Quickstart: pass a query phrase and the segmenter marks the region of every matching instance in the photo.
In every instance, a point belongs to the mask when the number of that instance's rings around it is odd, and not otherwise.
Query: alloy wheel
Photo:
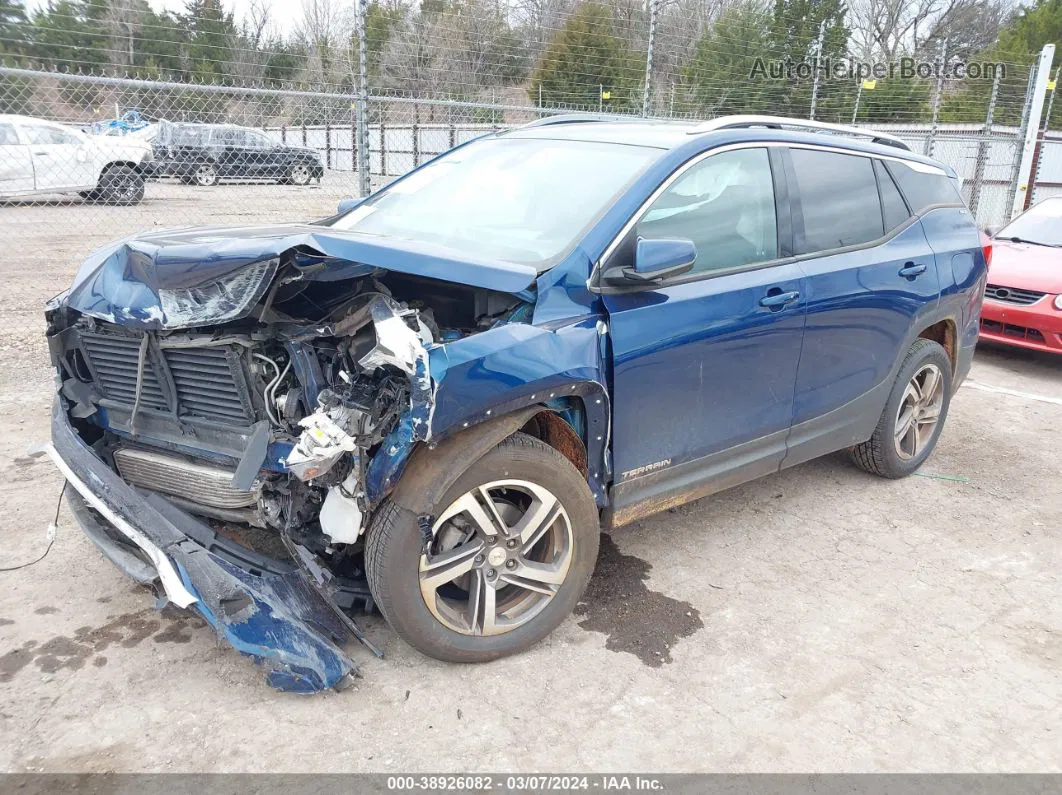
[[[305,185],[309,183],[312,177],[309,167],[304,164],[296,164],[291,168],[290,177],[291,182],[296,185]]]
[[[897,455],[904,460],[911,460],[920,455],[931,441],[942,410],[944,399],[944,379],[940,368],[935,364],[927,364],[916,371],[906,387],[900,402],[894,428],[894,442]]]
[[[211,186],[215,184],[217,180],[217,176],[216,169],[211,165],[204,164],[199,166],[195,172],[194,177],[197,184],[201,186]]]
[[[432,537],[419,562],[420,590],[426,606],[441,624],[461,634],[484,636],[510,632],[528,623],[544,610],[566,579],[573,557],[573,535],[570,520],[562,504],[548,489],[528,481],[499,479],[466,492],[444,510],[432,527]]]

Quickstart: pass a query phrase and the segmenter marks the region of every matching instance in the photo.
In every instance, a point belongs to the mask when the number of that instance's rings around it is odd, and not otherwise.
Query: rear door
[[[34,176],[32,156],[29,146],[19,137],[18,129],[12,123],[0,123],[0,196],[14,196],[34,191]]]
[[[265,177],[278,175],[282,167],[281,151],[267,135],[259,131],[247,130],[245,134],[248,168],[248,175]]]
[[[796,383],[793,424],[787,466],[867,439],[875,426],[891,386],[890,374],[913,325],[934,309],[940,290],[935,259],[918,219],[913,218],[890,176],[873,157],[824,149],[790,147],[785,153],[793,211],[794,246],[806,278],[807,320]]]
[[[698,256],[692,272],[646,289],[600,287],[609,316],[613,363],[613,449],[616,483],[612,495],[617,525],[666,504],[681,502],[780,468],[792,415],[793,390],[804,327],[804,277],[798,264],[786,261],[790,235],[782,165],[761,146],[713,153],[688,165],[667,183],[605,262],[606,267],[626,264],[638,238],[682,238],[694,241]]]

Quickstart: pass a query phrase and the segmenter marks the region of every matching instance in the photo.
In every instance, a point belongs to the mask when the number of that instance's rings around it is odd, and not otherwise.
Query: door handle
[[[44,157],[50,156],[50,153],[46,151],[40,152],[42,151],[34,151],[33,155]]]
[[[898,272],[899,275],[906,278],[913,278],[923,273],[927,270],[927,266],[924,264],[911,262],[907,262]]]
[[[786,292],[780,292],[773,294],[768,294],[759,300],[759,306],[775,309],[780,308],[798,299],[800,295],[798,291],[790,291]]]

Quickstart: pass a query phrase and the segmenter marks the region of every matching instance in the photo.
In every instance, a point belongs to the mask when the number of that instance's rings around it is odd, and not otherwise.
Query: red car
[[[1062,354],[1062,197],[1052,197],[1036,204],[997,233],[992,240],[993,252],[982,311],[980,339]]]

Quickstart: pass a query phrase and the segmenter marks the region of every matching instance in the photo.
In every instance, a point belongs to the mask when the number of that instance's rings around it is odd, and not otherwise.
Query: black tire
[[[145,183],[142,175],[132,167],[124,165],[111,165],[101,175],[98,187],[92,194],[92,199],[104,204],[119,206],[128,206],[140,203],[143,199],[145,191]]]
[[[912,474],[920,467],[933,451],[945,422],[950,403],[952,387],[952,364],[944,348],[937,342],[927,339],[918,339],[911,346],[899,370],[892,391],[873,434],[869,440],[848,449],[852,461],[863,470],[885,478],[896,479]],[[924,446],[914,455],[905,458],[901,453],[895,438],[899,421],[899,412],[912,379],[930,365],[937,367],[942,381],[942,395],[938,417]]]
[[[597,507],[584,478],[574,466],[557,451],[529,435],[516,432],[467,469],[444,496],[435,510],[442,511],[459,497],[477,486],[504,478],[526,480],[548,489],[559,501],[569,516],[573,542],[571,562],[566,577],[546,606],[529,621],[514,629],[496,635],[468,635],[451,629],[433,616],[420,591],[419,564],[424,542],[415,517],[386,501],[375,515],[365,542],[365,565],[370,589],[384,617],[400,637],[426,655],[448,662],[484,662],[523,651],[549,635],[572,612],[584,592],[597,559],[600,531]]]

